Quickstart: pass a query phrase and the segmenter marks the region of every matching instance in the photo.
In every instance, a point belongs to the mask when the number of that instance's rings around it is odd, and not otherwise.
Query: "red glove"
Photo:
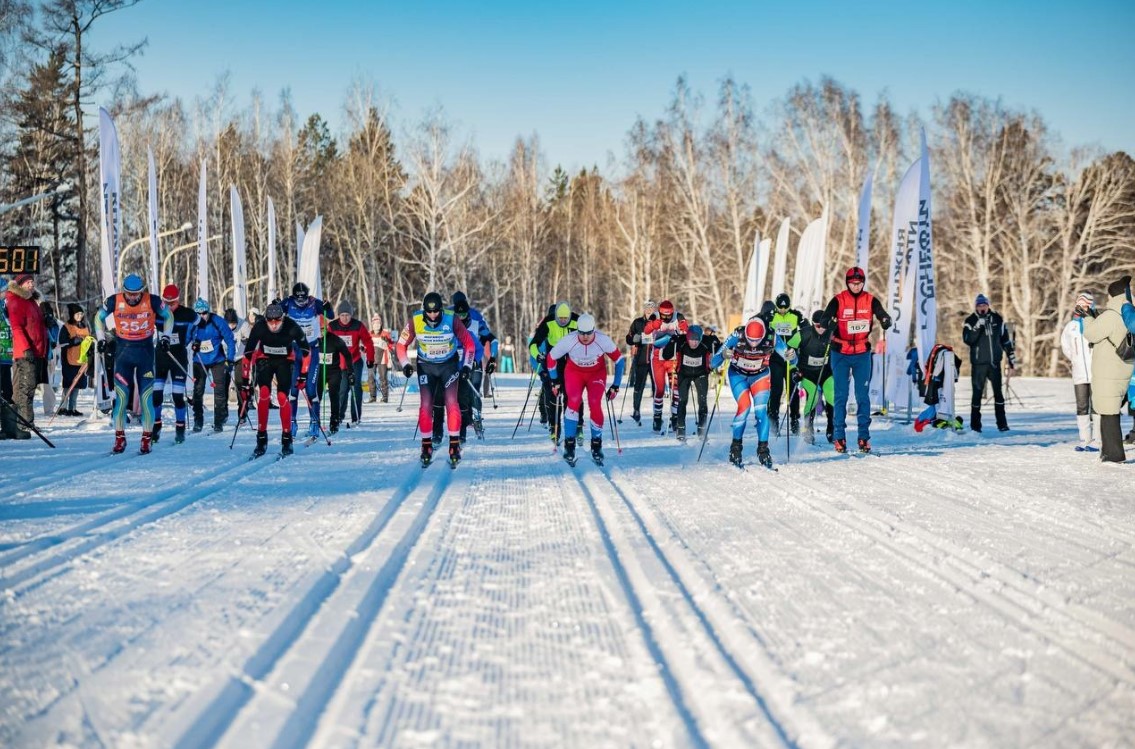
[[[552,384],[551,387],[551,391],[554,397],[559,397],[560,392],[560,388],[559,384]]]

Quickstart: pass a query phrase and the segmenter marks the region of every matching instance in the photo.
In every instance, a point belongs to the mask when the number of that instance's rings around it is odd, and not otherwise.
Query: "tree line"
[[[969,93],[956,93],[927,113],[899,114],[884,95],[870,102],[834,78],[800,82],[759,112],[745,84],[725,76],[709,101],[679,77],[664,112],[630,123],[619,159],[572,173],[549,163],[537,136],[519,137],[505,160],[483,159],[440,108],[411,123],[393,123],[374,86],[355,82],[344,95],[343,126],[335,133],[322,113],[297,113],[287,91],[271,102],[258,92],[239,97],[223,75],[210,93],[191,102],[140,93],[129,77],[112,74],[142,46],[130,43],[98,55],[82,45],[101,16],[134,4],[129,0],[49,0],[39,6],[34,29],[12,21],[11,8],[29,10],[23,0],[0,0],[0,64],[4,114],[0,121],[0,203],[8,203],[70,180],[76,189],[6,215],[0,240],[43,247],[48,296],[91,303],[98,298],[98,165],[95,99],[114,115],[122,148],[124,244],[147,235],[146,147],[155,152],[162,230],[196,220],[199,164],[207,160],[212,304],[224,307],[231,282],[230,185],[236,185],[243,199],[250,300],[260,307],[266,300],[268,197],[277,207],[278,288],[287,291],[295,279],[295,227],[323,215],[322,272],[325,293],[398,325],[427,290],[465,291],[501,334],[527,335],[553,301],[568,300],[617,335],[648,299],[671,298],[692,320],[721,326],[738,315],[754,238],[773,236],[783,217],[792,220],[791,270],[798,238],[808,221],[828,211],[828,294],[841,289],[844,268],[853,263],[860,186],[874,173],[868,288],[881,296],[887,284],[893,197],[902,173],[917,156],[919,128],[925,127],[930,147],[940,338],[959,347],[961,322],[979,291],[1012,323],[1023,368],[1029,374],[1060,375],[1059,331],[1078,292],[1103,290],[1107,279],[1135,266],[1135,164],[1127,153],[1064,147],[1040,115]],[[161,240],[168,281],[196,289],[195,236],[176,233]],[[126,271],[144,271],[149,249],[143,242],[122,258]],[[12,52],[13,28],[25,42]]]

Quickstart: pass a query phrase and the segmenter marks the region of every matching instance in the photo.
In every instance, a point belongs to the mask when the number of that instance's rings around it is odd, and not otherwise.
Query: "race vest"
[[[836,295],[838,308],[836,314],[836,329],[832,339],[842,343],[841,353],[850,355],[868,352],[868,339],[872,326],[872,318],[873,296],[865,291],[854,297],[849,291],[845,290]]]
[[[413,318],[413,324],[419,361],[438,363],[444,362],[452,358],[459,345],[453,330],[454,320],[454,312],[450,309],[446,309],[442,314],[436,327],[428,327],[422,309],[415,312]]]
[[[151,305],[151,295],[147,293],[142,294],[140,302],[135,306],[131,306],[126,302],[124,293],[115,294],[114,317],[118,338],[127,341],[147,341],[152,339],[156,329],[156,312]]]

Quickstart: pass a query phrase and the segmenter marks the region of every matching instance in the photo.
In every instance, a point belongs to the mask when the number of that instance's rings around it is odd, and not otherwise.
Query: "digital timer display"
[[[40,248],[36,246],[0,246],[0,274],[9,274],[13,275],[24,274],[38,274],[40,270]]]

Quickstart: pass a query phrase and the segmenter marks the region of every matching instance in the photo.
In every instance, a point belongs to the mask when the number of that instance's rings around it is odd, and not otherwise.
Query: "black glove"
[[[194,353],[198,353],[200,350],[200,342],[198,341],[194,341],[191,346],[191,348]]]
[[[791,381],[794,386],[799,384],[803,378],[802,372],[798,369],[794,369],[791,374]]]
[[[115,349],[115,342],[111,339],[106,339],[102,340],[98,340],[96,348],[99,353],[113,354]]]
[[[546,386],[550,387],[551,383],[551,379],[549,374],[547,370],[541,369],[538,375],[542,383]]]
[[[328,300],[324,300],[322,309],[324,315],[329,317],[333,315],[333,308]]]
[[[164,353],[170,351],[170,340],[168,336],[164,335],[159,337],[158,346],[160,350]]]
[[[346,381],[349,387],[354,387],[356,380],[353,372],[348,371],[346,377]]]
[[[227,377],[231,379],[233,372],[234,364],[232,361],[228,361],[225,366],[225,372]]]
[[[486,372],[489,376],[494,373],[496,369],[496,357],[490,357],[486,365]]]
[[[402,366],[402,371],[404,375],[407,379],[411,377],[413,373],[413,368],[408,362]]]
[[[369,360],[366,362],[366,366],[368,370],[374,369],[375,365],[375,363],[373,360]]]
[[[888,330],[892,325],[892,319],[888,317],[881,320],[880,324],[883,331]]]
[[[536,363],[539,368],[543,368],[545,363],[546,357],[544,353],[538,353],[535,359]]]
[[[460,373],[461,378],[467,380],[469,379],[472,372],[472,368],[466,364],[461,366]]]

